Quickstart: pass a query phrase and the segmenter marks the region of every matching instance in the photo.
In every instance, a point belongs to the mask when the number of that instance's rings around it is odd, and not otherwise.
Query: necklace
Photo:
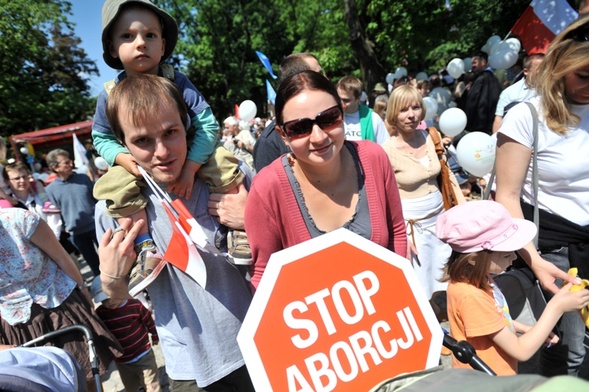
[[[395,137],[397,149],[410,155],[416,157],[420,158],[425,155],[427,155],[422,153],[426,148],[426,139],[418,129],[417,131],[421,136],[414,137],[412,140],[408,141],[398,135]],[[416,146],[414,145],[419,144]]]

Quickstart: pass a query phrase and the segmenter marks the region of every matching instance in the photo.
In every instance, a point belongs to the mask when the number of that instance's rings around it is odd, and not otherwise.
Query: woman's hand
[[[98,253],[100,261],[101,278],[103,290],[110,298],[117,299],[124,299],[129,298],[128,287],[128,275],[137,257],[134,247],[134,240],[138,234],[140,229],[145,224],[144,220],[139,220],[133,224],[132,220],[128,218],[123,220],[120,227],[116,230],[108,229],[103,235],[100,240]]]
[[[579,279],[573,276],[569,275],[565,272],[561,270],[553,264],[541,258],[534,258],[530,265],[530,267],[541,284],[542,288],[553,293],[557,293],[560,289],[555,283],[555,279],[561,279],[568,283],[580,283]]]
[[[408,239],[407,242],[407,258],[413,265],[413,260],[414,256],[418,256],[418,252],[416,247],[411,239]]]

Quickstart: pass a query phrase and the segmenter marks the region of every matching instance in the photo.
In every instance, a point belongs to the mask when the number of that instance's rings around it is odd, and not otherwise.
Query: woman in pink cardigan
[[[282,156],[256,175],[248,196],[245,214],[245,224],[253,256],[252,286],[257,287],[272,253],[281,250],[342,227],[354,232],[405,257],[407,248],[404,222],[396,180],[387,156],[379,145],[369,141],[350,142],[345,140],[341,101],[334,86],[321,74],[311,71],[304,71],[285,79],[278,89],[276,101],[276,129],[292,152]]]

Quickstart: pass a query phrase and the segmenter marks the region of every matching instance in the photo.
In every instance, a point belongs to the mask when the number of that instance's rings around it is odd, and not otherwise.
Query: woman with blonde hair
[[[383,146],[393,167],[399,188],[408,237],[408,251],[407,256],[411,261],[428,298],[436,291],[445,289],[447,284],[439,281],[443,274],[444,265],[451,253],[450,247],[439,240],[435,234],[435,226],[437,218],[444,210],[443,200],[437,181],[441,168],[434,144],[427,130],[418,128],[419,123],[425,118],[425,108],[421,94],[417,89],[409,85],[403,85],[394,89],[388,101],[386,116],[386,126],[392,136]],[[456,182],[457,196],[461,194]]]
[[[583,17],[574,22],[553,40],[540,67],[534,84],[539,96],[528,100],[536,109],[537,115],[533,114],[525,103],[513,107],[505,117],[499,130],[496,158],[497,189],[496,200],[504,205],[514,218],[531,218],[534,205],[539,208],[539,238],[538,251],[531,241],[519,254],[533,271],[545,289],[555,294],[562,280],[570,281],[574,280],[565,272],[572,266],[578,267],[581,278],[589,278],[589,155],[581,151],[589,144],[589,17]],[[585,335],[585,325],[578,313],[570,313],[563,316],[559,324],[561,341],[559,345],[543,352],[544,359],[541,363],[543,375],[567,374],[578,375],[587,378],[589,366],[582,366],[585,353],[583,342]],[[538,190],[534,189],[533,183],[532,154],[537,156]],[[534,141],[534,116],[538,119],[537,137]]]

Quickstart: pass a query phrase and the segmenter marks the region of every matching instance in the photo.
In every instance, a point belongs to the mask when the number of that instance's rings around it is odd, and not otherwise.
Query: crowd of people
[[[589,221],[589,168],[579,148],[589,141],[589,16],[579,18],[554,39],[546,53],[528,53],[522,63],[522,79],[499,83],[484,51],[472,55],[472,71],[455,80],[444,72],[419,80],[403,75],[388,85],[377,82],[369,97],[363,98],[364,82],[351,75],[332,83],[312,53],[290,54],[281,63],[274,118],[245,121],[230,115],[220,125],[205,99],[185,75],[166,63],[178,40],[178,25],[170,15],[147,0],[105,0],[102,16],[104,61],[120,73],[99,96],[93,126],[93,145],[102,161],[93,160],[103,171],[98,179],[76,171],[68,151],[56,148],[45,156],[54,181],[49,184],[37,180],[26,163],[13,162],[0,167],[0,255],[0,348],[8,349],[49,332],[77,324],[88,325],[96,336],[101,375],[114,360],[127,390],[160,391],[152,345],[161,344],[171,391],[254,391],[254,387],[236,338],[272,254],[343,227],[401,256],[413,267],[426,298],[446,290],[451,335],[470,342],[481,356],[499,375],[517,374],[517,364],[541,350],[540,375],[566,374],[589,379],[589,360],[583,343],[587,327],[577,311],[589,305],[589,290],[569,291],[578,280],[566,272],[576,266],[581,277],[589,278],[586,246]],[[439,136],[450,150],[469,132],[497,133],[495,201],[466,201],[446,210],[437,178],[442,168],[430,133],[446,107],[462,107],[467,117],[466,131],[454,137]],[[514,322],[492,275],[505,271],[516,258],[516,252],[540,281],[549,304],[535,327]],[[166,259],[176,228],[158,192],[144,176],[149,176],[170,201],[180,200],[202,233],[203,247],[198,251],[208,280],[204,286]],[[83,340],[73,337],[54,343],[72,353],[85,369],[90,391],[93,374]],[[75,260],[62,245],[68,236],[92,271],[85,280]],[[473,184],[477,178],[464,173],[449,153],[455,184]],[[427,116],[426,96],[435,99],[438,111]],[[534,206],[540,209],[539,230],[530,220]],[[0,138],[0,163],[5,161],[6,147]],[[538,248],[531,240],[539,233]]]

